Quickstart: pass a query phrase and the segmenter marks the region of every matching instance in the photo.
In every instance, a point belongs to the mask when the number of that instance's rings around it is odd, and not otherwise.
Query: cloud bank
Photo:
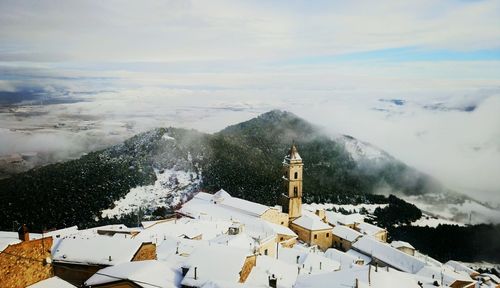
[[[403,161],[436,177],[450,187],[485,200],[500,201],[500,40],[500,3],[496,1],[387,1],[367,2],[323,1],[140,1],[5,1],[0,2],[0,154],[33,151],[76,153],[100,148],[150,128],[161,126],[179,126],[213,132],[272,109],[289,110],[324,127],[332,133],[349,134],[379,146]]]

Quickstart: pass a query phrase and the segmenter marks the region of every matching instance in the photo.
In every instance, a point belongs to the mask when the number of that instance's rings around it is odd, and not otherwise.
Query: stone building
[[[42,239],[29,240],[29,232],[24,225],[19,231],[19,237],[22,242],[16,244],[8,245],[0,254],[0,287],[25,287],[33,284],[53,276],[53,268],[50,262],[51,251],[50,250],[53,242],[52,237],[40,238]]]
[[[332,227],[326,223],[326,218],[323,211],[317,211],[317,213],[312,213],[307,211],[303,211],[302,207],[303,179],[303,163],[296,146],[293,143],[283,162],[283,173],[284,193],[282,196],[282,203],[283,211],[289,214],[289,228],[297,234],[299,239],[311,245],[317,245],[320,249],[324,251],[332,246]]]

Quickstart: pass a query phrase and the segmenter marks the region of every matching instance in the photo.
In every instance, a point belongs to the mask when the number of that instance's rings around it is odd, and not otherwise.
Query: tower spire
[[[282,196],[282,203],[283,211],[289,214],[289,219],[292,221],[301,216],[302,192],[303,163],[295,143],[293,142],[283,162],[283,170],[284,192]]]

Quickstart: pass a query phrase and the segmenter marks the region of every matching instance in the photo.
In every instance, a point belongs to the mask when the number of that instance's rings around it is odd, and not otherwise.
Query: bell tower
[[[293,143],[288,153],[283,160],[283,178],[284,192],[282,195],[282,202],[283,212],[288,213],[290,221],[292,221],[301,216],[302,196],[303,163],[296,146]]]

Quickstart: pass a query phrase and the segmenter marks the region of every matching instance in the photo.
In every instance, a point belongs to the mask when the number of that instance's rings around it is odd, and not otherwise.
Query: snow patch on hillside
[[[143,210],[153,210],[159,207],[172,207],[187,200],[187,197],[198,188],[201,182],[201,175],[191,172],[173,169],[155,170],[157,179],[154,184],[132,188],[125,197],[114,202],[115,207],[101,211],[103,217],[108,217],[110,218],[115,216],[119,218],[122,214],[126,214],[137,211],[140,207]]]
[[[337,210],[343,209],[352,213],[358,213],[362,210],[366,210],[367,213],[372,214],[373,214],[376,208],[384,208],[389,204],[355,204],[357,205],[349,204],[345,204],[339,205],[341,204],[324,203],[320,204],[314,203],[310,203],[312,204],[303,204],[305,210],[313,211],[313,212],[318,209],[330,210],[334,210],[339,211]]]
[[[359,140],[350,136],[342,135],[336,136],[336,140],[343,144],[347,151],[355,161],[367,160],[382,161],[386,161],[392,157],[384,151],[368,143]]]
[[[443,219],[448,221],[451,223],[445,223],[445,221],[441,224],[470,224],[474,225],[484,223],[500,223],[500,211],[488,207],[476,201],[467,199],[458,203],[446,203],[446,199],[444,195],[437,194],[435,195],[427,194],[422,196],[411,196],[402,198],[406,201],[415,205],[427,214],[436,218]],[[418,225],[422,227],[426,225]],[[433,198],[436,201],[432,201]]]

